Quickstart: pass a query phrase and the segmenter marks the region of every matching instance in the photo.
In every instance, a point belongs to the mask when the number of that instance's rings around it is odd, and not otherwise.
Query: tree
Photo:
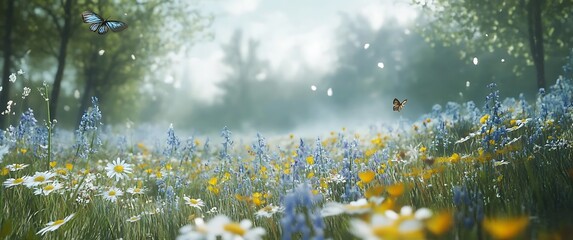
[[[430,21],[430,25],[422,28],[422,33],[426,36],[428,41],[440,41],[447,46],[452,44],[463,45],[466,50],[461,51],[461,57],[464,58],[469,54],[486,51],[491,52],[502,50],[515,59],[520,59],[525,61],[515,61],[513,68],[518,75],[523,69],[523,65],[535,65],[537,87],[542,88],[546,87],[545,71],[545,63],[548,55],[555,57],[565,57],[573,41],[573,31],[570,27],[573,23],[571,16],[573,9],[573,2],[562,0],[521,0],[499,1],[430,0],[424,1],[415,0],[414,2],[422,6]]]
[[[55,59],[56,63],[56,69],[52,86],[52,90],[50,96],[49,108],[51,121],[57,118],[57,108],[59,101],[61,86],[65,74],[68,46],[72,38],[73,30],[79,26],[79,14],[74,14],[79,11],[77,0],[62,0],[55,3],[43,1],[32,1],[32,6],[27,9],[31,17],[29,24],[31,25],[29,35],[38,39],[38,43],[36,49],[40,52],[40,56],[36,57],[45,61],[47,57]],[[47,32],[56,34],[45,34]]]
[[[226,53],[223,62],[229,67],[230,71],[226,79],[221,82],[220,86],[225,92],[223,98],[223,103],[228,109],[225,121],[237,121],[242,125],[247,124],[250,115],[256,111],[248,106],[254,106],[254,98],[256,93],[251,85],[256,81],[257,75],[264,71],[268,68],[268,64],[260,59],[257,54],[259,42],[251,39],[247,43],[246,51],[242,51],[243,38],[241,30],[236,30],[231,38],[230,42],[222,47],[225,53]]]
[[[0,11],[1,15],[0,24],[1,33],[0,48],[3,58],[0,58],[3,66],[2,73],[2,90],[0,93],[0,111],[6,111],[7,103],[12,96],[12,89],[15,85],[9,81],[9,76],[17,70],[23,68],[19,64],[23,63],[24,59],[30,51],[29,45],[34,44],[29,31],[32,27],[28,24],[31,18],[30,14],[24,10],[29,8],[31,4],[29,1],[18,1],[8,0],[0,3]],[[0,128],[5,128],[9,123],[10,117],[7,115],[0,115]],[[12,108],[13,114],[15,109]]]
[[[85,5],[86,9],[92,9],[105,18],[109,16],[127,23],[130,28],[118,33],[110,32],[104,35],[99,35],[88,30],[87,26],[79,32],[77,38],[72,44],[74,63],[78,74],[84,85],[78,113],[78,122],[89,105],[91,97],[96,95],[100,100],[100,105],[115,106],[109,112],[119,113],[134,112],[133,106],[138,88],[138,83],[145,79],[160,79],[164,73],[163,69],[171,63],[166,60],[169,54],[176,51],[185,51],[200,37],[200,33],[206,29],[211,23],[211,17],[200,14],[191,2],[151,0],[143,2],[126,1],[105,2],[99,1]]]
[[[0,109],[4,109],[7,105],[9,97],[10,91],[10,87],[9,76],[11,73],[12,41],[12,37],[14,18],[14,11],[15,9],[14,4],[15,0],[6,1],[5,15],[5,19],[3,42],[3,59],[2,86],[3,90],[0,95]],[[2,115],[0,118],[0,127],[5,127],[7,117]]]
[[[78,19],[72,14],[72,8],[75,4],[74,0],[59,1],[63,8],[63,23],[61,21],[57,10],[51,9],[55,6],[52,4],[40,5],[48,14],[52,19],[53,24],[55,25],[55,29],[59,38],[59,46],[57,51],[54,55],[57,60],[57,67],[52,86],[52,92],[51,92],[49,108],[51,121],[56,120],[58,102],[62,81],[64,77],[64,71],[66,66],[67,52],[68,44],[72,36],[72,29],[73,21]]]

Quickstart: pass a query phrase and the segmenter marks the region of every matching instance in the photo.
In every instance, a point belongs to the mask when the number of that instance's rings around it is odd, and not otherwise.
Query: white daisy
[[[377,205],[381,203],[385,199],[381,198],[372,198],[373,203],[368,202],[364,197],[355,201],[352,201],[348,204],[343,204],[336,202],[330,202],[326,203],[321,211],[321,216],[325,217],[338,215],[343,213],[350,214],[363,214],[372,211],[372,203]]]
[[[285,209],[282,207],[278,206],[274,206],[271,204],[257,211],[255,214],[257,218],[264,217],[269,218],[273,215],[278,212],[281,212]]]
[[[55,191],[59,190],[63,188],[63,185],[56,181],[52,183],[49,183],[45,186],[38,188],[37,187],[33,194],[40,195],[47,195],[54,191]]]
[[[146,190],[145,188],[133,187],[129,187],[131,188],[128,188],[126,192],[127,192],[133,195],[140,194],[144,194]]]
[[[25,168],[30,165],[26,164],[21,164],[15,163],[17,164],[11,164],[6,166],[6,168],[12,172],[24,169]]]
[[[344,183],[346,182],[346,178],[342,175],[338,174],[331,174],[328,179],[327,182],[330,183],[332,182],[337,183]]]
[[[24,185],[28,187],[29,188],[35,187],[46,183],[52,182],[51,178],[55,176],[55,174],[51,172],[47,171],[43,172],[36,172],[33,176],[24,178]]]
[[[51,192],[56,191],[63,188],[63,187],[64,186],[56,181],[52,183],[49,183],[46,185],[42,187],[36,189],[34,192],[35,195],[49,195]]]
[[[105,168],[107,172],[107,176],[111,178],[115,177],[117,181],[118,181],[128,176],[126,175],[132,173],[132,164],[128,164],[124,161],[119,158],[111,163],[108,163]]]
[[[53,231],[57,230],[58,228],[67,222],[72,219],[75,214],[72,214],[68,216],[61,220],[58,220],[47,223],[45,228],[42,229],[38,232],[36,233],[39,234],[44,235],[46,232]]]
[[[423,221],[431,217],[433,212],[426,208],[420,208],[414,214],[411,206],[403,206],[399,214],[389,209],[382,214],[378,213],[374,213],[368,221],[356,218],[350,220],[350,232],[355,236],[361,239],[378,239],[388,237],[384,234],[394,234],[390,236],[411,237],[423,234],[424,225]]]
[[[140,220],[141,219],[141,215],[136,215],[134,216],[133,216],[128,219],[127,218],[127,222],[136,222]]]
[[[118,199],[116,198],[123,195],[123,190],[122,192],[119,188],[113,187],[112,187],[102,193],[100,194],[103,196],[105,200],[110,200],[108,201],[114,202]]]
[[[5,180],[3,184],[6,188],[8,188],[19,185],[23,184],[25,180],[24,178],[8,178],[10,179]]]
[[[190,205],[188,206],[194,207],[200,209],[201,209],[201,207],[205,206],[205,203],[200,199],[192,199],[186,196],[184,196],[185,204]]]
[[[247,219],[242,220],[238,223],[230,221],[228,219],[221,219],[220,222],[214,222],[215,218],[210,221],[210,225],[214,227],[222,226],[222,232],[221,236],[223,240],[227,239],[236,240],[234,239],[252,240],[257,240],[262,239],[262,236],[266,234],[265,228],[259,227],[252,228],[253,224],[251,220]],[[217,231],[219,228],[216,228]]]
[[[175,239],[178,240],[186,240],[209,239],[216,239],[217,233],[210,233],[208,226],[207,226],[202,218],[196,218],[194,221],[195,225],[189,224],[184,226],[179,229],[179,236]]]

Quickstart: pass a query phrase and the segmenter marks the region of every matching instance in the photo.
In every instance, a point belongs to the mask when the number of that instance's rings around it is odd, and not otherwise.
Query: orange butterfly
[[[397,111],[400,112],[400,111],[404,106],[407,102],[407,99],[405,99],[401,102],[396,98],[394,98],[393,103],[393,111]]]

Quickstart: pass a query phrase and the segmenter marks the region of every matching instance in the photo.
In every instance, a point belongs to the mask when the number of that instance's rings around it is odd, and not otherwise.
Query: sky
[[[185,86],[182,91],[192,96],[197,102],[212,104],[222,93],[216,84],[224,78],[229,72],[222,62],[223,54],[221,46],[229,41],[231,36],[236,29],[242,29],[244,39],[252,38],[260,42],[259,57],[269,60],[273,71],[280,73],[288,79],[295,78],[303,68],[312,69],[318,77],[337,69],[337,58],[335,49],[337,42],[335,31],[340,24],[341,17],[344,13],[350,16],[361,15],[368,19],[369,24],[372,29],[380,29],[390,17],[405,25],[412,22],[417,16],[417,12],[408,0],[385,0],[381,1],[365,0],[344,1],[320,0],[206,0],[199,3],[199,7],[206,13],[214,14],[215,21],[209,30],[214,36],[213,41],[203,41],[195,44],[188,56],[179,56],[177,68],[173,70],[173,74],[166,76],[165,82],[173,83],[176,87]],[[321,92],[327,95],[327,88],[323,87]],[[265,73],[258,75],[264,80]],[[311,91],[311,83],[309,83],[309,91]],[[372,67],[377,67],[375,62]]]

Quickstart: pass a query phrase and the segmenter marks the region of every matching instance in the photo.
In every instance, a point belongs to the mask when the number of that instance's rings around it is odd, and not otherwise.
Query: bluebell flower
[[[231,137],[232,134],[228,127],[226,125],[221,132],[221,135],[220,135],[224,140],[224,142],[222,144],[223,148],[222,148],[219,153],[219,157],[222,161],[223,160],[231,161],[231,157],[229,153],[233,144],[233,140],[232,142]]]
[[[485,206],[482,193],[476,189],[470,189],[466,186],[456,186],[453,190],[453,199],[454,205],[456,208],[455,220],[463,224],[461,225],[467,228],[472,228],[475,223],[483,221],[484,215],[484,206]]]
[[[171,124],[168,130],[167,135],[168,133],[167,142],[166,140],[167,145],[163,153],[167,158],[176,157],[178,157],[178,150],[180,146],[181,143],[178,137],[175,136],[174,127],[173,129],[173,124]]]
[[[197,150],[197,144],[196,144],[194,136],[192,136],[188,138],[185,145],[182,150],[183,154],[183,156],[181,159],[181,161],[186,160],[190,160],[194,159],[195,155],[195,153]]]
[[[37,125],[37,121],[34,116],[34,114],[32,109],[28,109],[23,113],[22,114],[20,118],[20,121],[16,129],[16,131],[14,135],[16,139],[18,142],[22,142],[26,144],[29,144],[28,140],[31,139]]]
[[[307,184],[300,184],[291,192],[286,195],[283,200],[283,204],[285,208],[283,217],[280,222],[282,227],[282,240],[289,240],[298,234],[302,234],[302,239],[324,239],[324,229],[325,225],[320,213],[321,208],[317,205],[323,198],[319,195],[314,195],[311,191]],[[311,222],[306,222],[308,218]]]
[[[268,153],[268,147],[266,143],[265,138],[259,133],[257,133],[257,140],[252,145],[253,150],[259,160],[259,163],[266,162],[268,159],[269,158]]]
[[[80,157],[82,159],[87,159],[88,155],[96,152],[98,148],[103,144],[98,133],[99,127],[103,125],[101,122],[102,116],[98,104],[98,100],[95,96],[92,99],[92,107],[84,112],[81,119],[78,129],[76,131],[76,142],[73,147],[76,148],[76,157]]]

